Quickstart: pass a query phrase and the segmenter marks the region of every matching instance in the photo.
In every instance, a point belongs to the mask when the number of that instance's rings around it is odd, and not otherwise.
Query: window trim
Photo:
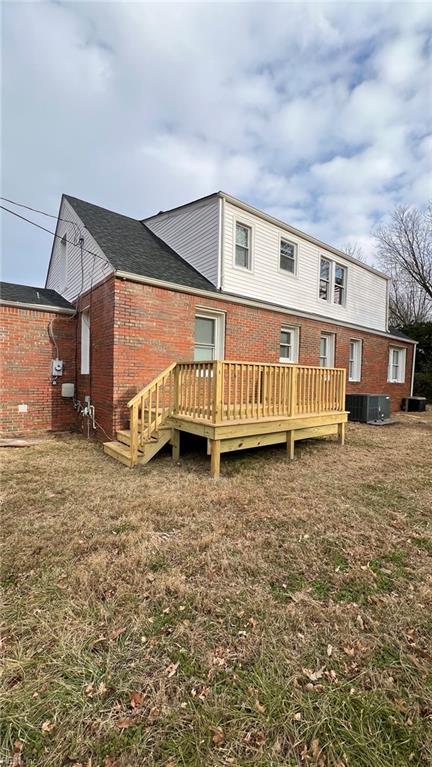
[[[225,332],[226,312],[215,310],[204,307],[196,306],[194,317],[194,362],[195,360],[195,349],[196,345],[195,332],[195,322],[196,318],[211,319],[215,321],[215,335],[214,349],[215,355],[212,361],[224,359],[225,353]]]
[[[319,361],[320,367],[333,368],[335,367],[335,353],[336,337],[334,333],[326,332],[321,332],[320,335]],[[327,354],[325,359],[329,359],[331,364],[321,365],[321,339],[326,338],[329,343]]]
[[[299,356],[299,326],[286,324],[282,324],[280,328],[279,335],[279,362],[285,364],[297,364]],[[281,338],[281,334],[283,331],[292,333],[293,341],[291,345],[293,352],[292,359],[290,358],[280,356]]]
[[[361,382],[362,368],[363,347],[363,343],[362,339],[356,338],[350,338],[349,341],[348,369],[348,381],[350,382],[357,383]],[[358,356],[357,360],[353,359],[353,361],[357,366],[354,370],[354,374],[352,377],[350,374],[350,362],[351,364],[350,348],[352,343],[357,345],[358,352]]]
[[[242,272],[254,273],[254,228],[253,224],[240,217],[234,217],[233,222],[233,249],[232,262],[233,268]],[[249,265],[247,268],[236,263],[236,235],[237,225],[247,228],[250,232],[249,255]]]
[[[297,243],[281,234],[280,233],[278,243],[278,271],[282,274],[287,276],[293,278],[297,277],[298,267],[298,243]],[[281,247],[282,241],[286,242],[294,247],[294,271],[292,272],[286,270],[281,267]]]
[[[90,307],[88,306],[83,309],[80,313],[80,321],[81,325],[80,334],[80,371],[81,375],[89,375],[91,370],[91,324]]]
[[[332,293],[332,284],[333,264],[332,260],[322,254],[320,254],[318,266],[318,297],[320,301],[327,303],[331,303]],[[324,298],[320,295],[321,287],[321,265],[322,261],[327,261],[329,265],[329,278],[327,283],[328,287],[328,294],[326,298]]]
[[[346,309],[347,305],[347,300],[349,280],[349,275],[350,271],[347,265],[338,260],[332,259],[320,251],[318,262],[318,301],[319,303],[323,302],[334,307]],[[345,278],[343,291],[344,293],[344,299],[341,304],[334,302],[335,289],[335,274],[336,266],[342,267],[345,271]],[[321,260],[327,261],[330,265],[329,274],[329,289],[327,298],[322,298],[320,294],[321,270]]]
[[[332,291],[333,295],[332,302],[335,306],[339,306],[344,307],[346,304],[347,286],[348,270],[346,266],[339,262],[335,261],[333,263],[333,289]],[[341,303],[335,301],[336,289],[336,269],[338,266],[344,270],[344,282],[343,286],[337,286],[342,288],[342,295],[343,299]]]
[[[406,347],[399,346],[395,345],[389,345],[388,365],[387,380],[389,383],[400,384],[404,384],[406,380]],[[400,355],[400,361],[397,367],[401,369],[400,377],[394,379],[391,374],[392,373],[393,363],[392,359],[394,350],[397,351]]]

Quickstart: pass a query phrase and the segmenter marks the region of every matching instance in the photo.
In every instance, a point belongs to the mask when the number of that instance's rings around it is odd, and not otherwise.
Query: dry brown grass
[[[3,756],[14,753],[15,765],[116,767],[224,765],[378,767],[431,764],[431,600],[432,416],[402,416],[399,424],[384,428],[349,425],[346,448],[322,440],[298,446],[294,464],[287,463],[284,449],[259,450],[223,458],[221,481],[210,480],[206,456],[188,451],[176,467],[167,454],[132,472],[104,456],[100,446],[76,437],[51,439],[27,449],[3,450],[4,542],[3,573],[6,601]]]

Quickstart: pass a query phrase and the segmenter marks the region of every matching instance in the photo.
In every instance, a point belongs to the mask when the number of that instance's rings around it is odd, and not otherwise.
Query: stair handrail
[[[177,365],[177,361],[171,364],[159,374],[150,382],[138,392],[128,401],[127,405],[130,409],[135,403],[140,401],[150,390],[155,387],[157,383],[161,382],[163,378],[165,378]]]
[[[175,370],[178,362],[174,362],[165,369],[148,384],[129,400],[128,405],[130,412],[130,444],[131,462],[134,466],[138,460],[139,436],[138,422],[139,420],[139,408],[141,403],[141,441],[144,441],[143,425],[144,423],[144,406],[147,400],[149,407],[149,412],[148,437],[150,438],[162,422],[162,418],[159,414],[157,405],[154,419],[152,421],[150,410],[151,398],[154,393],[158,393],[158,387],[164,384]],[[176,399],[176,393],[174,390],[174,402],[170,402],[166,409],[168,413],[175,403]],[[175,380],[174,386],[177,387],[177,381]]]

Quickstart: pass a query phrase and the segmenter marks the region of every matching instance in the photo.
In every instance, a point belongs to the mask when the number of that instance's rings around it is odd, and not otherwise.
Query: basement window
[[[81,312],[81,374],[90,374],[90,309],[86,309]]]

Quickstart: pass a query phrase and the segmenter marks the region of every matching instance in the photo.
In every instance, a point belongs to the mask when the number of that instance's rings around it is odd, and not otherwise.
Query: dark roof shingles
[[[0,299],[12,303],[23,303],[44,306],[50,306],[58,308],[74,310],[74,306],[56,291],[52,289],[31,286],[5,282],[0,282]]]
[[[215,286],[158,237],[141,221],[122,215],[65,194],[65,199],[70,203],[100,247],[115,270],[127,272],[159,280],[204,290],[216,290]]]

